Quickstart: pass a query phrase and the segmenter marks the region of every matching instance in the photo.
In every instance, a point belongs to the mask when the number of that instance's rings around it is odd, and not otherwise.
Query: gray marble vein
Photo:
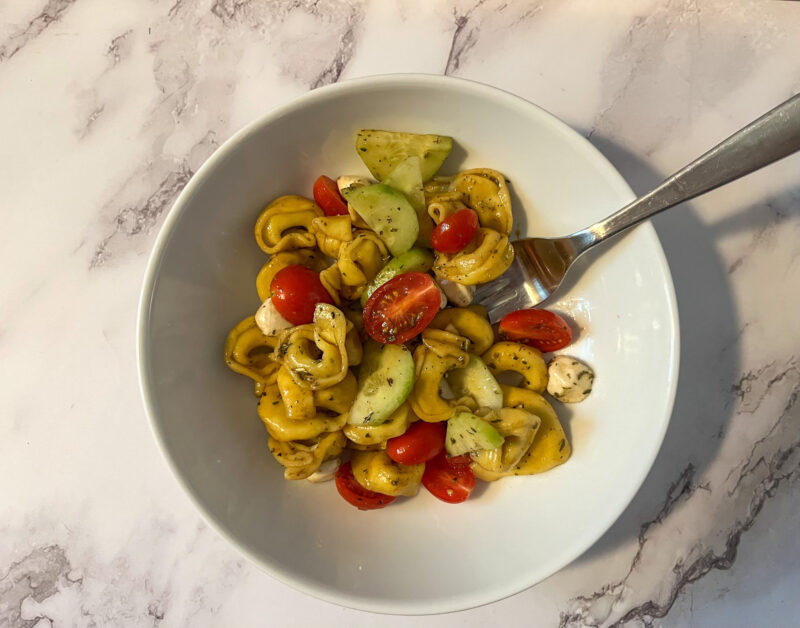
[[[34,40],[52,25],[60,20],[76,0],[48,0],[45,4],[33,18],[4,41],[0,41],[0,62],[12,58],[28,44]]]
[[[453,31],[443,74],[448,75],[458,74],[461,67],[471,55],[482,36],[502,33],[519,26],[544,10],[547,2],[508,2],[500,0],[474,0],[457,2],[452,10]]]
[[[463,13],[458,14],[454,8],[454,23],[455,27],[453,33],[449,53],[445,67],[444,74],[449,75],[454,73],[459,69],[461,62],[461,58],[475,45],[477,38],[477,29],[473,26],[468,28],[470,14],[477,8],[483,4],[485,0],[480,0],[479,2]]]
[[[141,205],[123,208],[114,216],[113,230],[98,243],[90,262],[90,268],[95,268],[104,264],[112,254],[111,247],[117,238],[121,236],[129,238],[150,232],[164,212],[170,207],[180,192],[194,173],[184,161],[177,170],[169,173],[160,183],[155,191],[145,199]]]
[[[591,594],[578,596],[570,604],[570,610],[561,613],[560,628],[596,627],[611,628],[626,626],[633,622],[651,628],[656,625],[655,620],[666,617],[680,595],[691,585],[713,570],[729,570],[734,563],[743,535],[753,527],[767,500],[773,498],[784,484],[793,483],[800,477],[800,408],[796,405],[800,394],[800,372],[794,359],[782,365],[772,363],[743,374],[733,391],[739,398],[738,417],[755,414],[767,399],[784,398],[783,406],[774,422],[770,422],[771,410],[766,413],[767,430],[751,444],[746,458],[723,477],[697,480],[695,467],[690,463],[671,486],[663,505],[655,517],[641,526],[638,538],[638,546],[625,577],[604,585]],[[715,539],[698,539],[686,556],[664,557],[669,551],[663,529],[670,527],[669,516],[681,505],[699,504],[710,500],[716,504],[712,510],[717,517],[724,513],[729,526],[718,533]],[[638,572],[649,567],[651,571],[660,567],[661,590],[657,596],[630,604],[631,586]],[[661,550],[651,550],[650,543],[663,543]]]
[[[154,136],[149,163],[136,169],[103,210],[110,225],[95,245],[89,264],[92,269],[107,264],[114,247],[125,247],[140,236],[147,236],[172,203],[195,169],[218,145],[216,138],[229,134],[224,103],[233,97],[228,85],[221,93],[215,89],[221,81],[215,76],[202,76],[199,60],[190,52],[198,46],[206,48],[211,57],[220,57],[220,63],[226,63],[229,56],[236,56],[241,45],[235,41],[220,43],[208,28],[217,20],[233,31],[241,28],[267,35],[266,45],[284,59],[285,72],[313,88],[338,81],[355,50],[357,29],[364,15],[360,5],[330,0],[279,2],[268,5],[252,2],[218,0],[207,10],[194,4],[176,2],[150,29],[153,78],[160,95],[149,118],[161,121],[159,134]],[[189,150],[189,154],[168,158],[161,152],[165,143],[186,133],[181,123],[190,115],[189,108],[198,106],[202,96],[214,89],[214,97],[221,115]],[[307,41],[297,41],[287,45],[281,33],[286,21],[301,13],[310,17],[318,27],[319,50]],[[105,51],[113,63],[100,80],[110,80],[122,59],[130,53],[134,31],[128,29],[112,39]],[[79,132],[80,137],[88,135],[97,119],[104,112],[105,104],[91,101]],[[185,23],[198,38],[172,39],[168,34],[179,23]],[[147,181],[151,187],[147,194],[121,205],[118,199],[127,197],[131,188],[141,189],[141,181]],[[301,64],[293,53],[293,47],[302,45],[303,51]],[[309,51],[314,52],[310,58],[305,55]]]
[[[321,86],[337,82],[340,78],[347,64],[353,55],[356,43],[355,30],[361,15],[357,10],[352,9],[346,21],[344,32],[341,34],[336,52],[333,58],[330,62],[311,83],[310,88],[314,89]]]
[[[119,3],[66,0],[6,0],[0,9],[0,130],[7,150],[0,152],[0,277],[4,298],[0,302],[0,417],[0,627],[107,626],[327,625],[354,628],[523,626],[577,628],[755,625],[752,616],[781,627],[796,622],[798,600],[773,597],[796,570],[797,545],[779,539],[793,539],[800,498],[800,372],[796,313],[800,307],[800,195],[798,161],[789,159],[655,222],[674,276],[681,314],[682,358],[678,400],[661,456],[634,502],[596,547],[557,575],[509,600],[447,617],[398,619],[351,611],[305,597],[258,571],[202,523],[156,454],[135,389],[134,320],[142,268],[158,227],[184,185],[216,148],[243,124],[306,91],[347,78],[389,70],[452,74],[502,87],[545,106],[590,137],[640,193],[800,87],[800,4],[793,2],[655,0],[611,5],[579,0],[468,0],[381,2],[361,0],[179,0]],[[742,559],[756,551],[770,551],[777,576],[759,579],[758,558]]]
[[[39,603],[54,595],[61,589],[71,570],[71,566],[63,548],[56,545],[48,545],[34,548],[19,560],[12,563],[5,573],[0,573],[0,627],[18,628],[31,628],[41,619],[50,619],[45,616],[38,616],[31,618],[23,618],[22,606],[25,601],[29,599]]]
[[[123,32],[112,39],[108,46],[105,54],[112,59],[112,66],[117,64],[130,52],[130,37],[133,32],[132,29],[128,29]]]

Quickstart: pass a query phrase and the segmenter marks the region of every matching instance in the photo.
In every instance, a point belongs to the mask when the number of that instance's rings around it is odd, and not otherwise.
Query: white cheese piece
[[[465,307],[472,303],[476,290],[476,286],[468,286],[445,279],[436,279],[447,298],[454,306]]]
[[[292,323],[285,319],[277,310],[271,300],[271,298],[267,298],[258,309],[255,315],[255,321],[257,325],[266,336],[274,336],[280,331],[287,328],[293,327]]]
[[[440,283],[441,280],[436,280],[435,278],[434,283],[438,290],[440,295],[440,310],[445,309],[448,303],[448,298],[441,286]]]
[[[590,367],[576,359],[568,356],[558,355],[553,358],[548,365],[548,377],[547,392],[555,398],[565,403],[577,403],[586,399],[592,390],[594,378],[594,373]]]
[[[337,458],[323,462],[317,470],[307,478],[308,481],[314,483],[319,483],[328,481],[333,479],[334,475],[340,464],[340,460]]]

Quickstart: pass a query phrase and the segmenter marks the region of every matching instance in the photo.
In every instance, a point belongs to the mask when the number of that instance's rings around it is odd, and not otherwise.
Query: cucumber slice
[[[395,410],[407,399],[413,388],[415,372],[412,354],[404,345],[382,344],[372,341],[366,345],[359,371],[357,395],[350,412],[348,423],[355,425],[378,425],[386,421]]]
[[[501,387],[487,366],[480,357],[473,353],[469,353],[469,362],[465,367],[453,369],[447,373],[446,378],[449,386],[456,397],[469,396],[474,398],[479,407],[485,407],[495,410],[499,410],[503,403]]]
[[[344,197],[352,207],[385,243],[392,255],[396,256],[407,251],[415,244],[419,231],[417,214],[403,193],[385,184],[380,183],[362,187],[345,189]]]
[[[399,163],[385,179],[384,183],[402,192],[407,198],[417,214],[419,229],[416,245],[431,248],[430,237],[435,225],[432,219],[428,214],[425,199],[421,171],[421,162],[418,156],[410,156]]]
[[[432,268],[433,262],[433,256],[431,252],[420,248],[412,248],[404,253],[391,259],[378,273],[366,288],[361,296],[361,302],[363,306],[371,294],[380,286],[397,275],[407,272],[427,272]]]
[[[446,450],[449,456],[456,456],[468,453],[494,449],[500,447],[504,441],[504,437],[488,422],[468,412],[461,412],[449,419],[446,432]]]
[[[426,210],[421,171],[421,161],[419,157],[413,155],[398,163],[397,165],[382,182],[402,192],[408,199],[412,206],[417,212]]]
[[[381,182],[386,178],[398,163],[410,156],[419,156],[422,179],[426,181],[433,177],[452,150],[453,141],[451,137],[429,134],[425,135],[409,133],[367,129],[363,129],[357,133],[356,148],[359,155],[372,174]]]

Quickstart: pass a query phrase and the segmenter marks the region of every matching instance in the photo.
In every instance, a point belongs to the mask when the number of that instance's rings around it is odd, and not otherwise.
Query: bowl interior
[[[287,482],[267,449],[267,434],[257,416],[251,381],[228,370],[221,355],[228,330],[259,307],[254,278],[267,257],[255,245],[252,225],[263,206],[278,194],[309,193],[318,174],[366,173],[353,148],[355,131],[365,127],[451,134],[458,143],[443,172],[484,165],[504,172],[515,192],[515,223],[521,235],[561,235],[587,225],[631,200],[631,191],[605,159],[582,138],[547,113],[506,93],[468,82],[431,77],[390,77],[350,82],[317,91],[247,127],[220,149],[193,178],[168,216],[153,253],[143,292],[139,338],[141,381],[146,406],[166,458],[207,519],[249,557],[283,581],[319,597],[354,607],[385,612],[420,613],[456,610],[492,601],[523,589],[555,572],[583,552],[607,529],[633,497],[655,458],[669,420],[677,375],[677,320],[671,280],[654,230],[646,224],[608,248],[552,307],[571,315],[581,333],[568,352],[591,363],[598,377],[589,400],[573,407],[554,404],[570,436],[574,452],[567,464],[540,476],[509,479],[477,489],[475,498],[457,507],[441,503],[425,492],[380,511],[359,512],[340,499],[332,483]]]

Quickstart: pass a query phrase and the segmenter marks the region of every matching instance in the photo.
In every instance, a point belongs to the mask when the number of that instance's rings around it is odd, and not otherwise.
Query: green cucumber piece
[[[488,367],[480,357],[473,353],[469,353],[469,363],[464,367],[450,370],[446,376],[447,382],[456,398],[467,396],[474,398],[479,407],[484,407],[494,410],[499,410],[502,406],[503,400],[500,386]]]
[[[421,161],[418,156],[413,155],[400,162],[382,182],[402,192],[407,198],[412,206],[418,213],[421,211],[427,212],[426,208],[421,170]]]
[[[361,296],[361,303],[364,305],[373,292],[384,283],[396,276],[403,273],[416,271],[421,272],[427,272],[432,268],[433,262],[433,256],[431,252],[427,250],[415,247],[398,256],[393,258],[384,266],[367,286]]]
[[[345,199],[367,224],[382,239],[393,256],[397,256],[407,251],[414,245],[420,230],[416,212],[403,193],[385,184],[380,183],[353,189],[345,189],[344,194]]]
[[[349,423],[355,425],[378,425],[386,421],[405,401],[413,389],[415,374],[415,369],[412,354],[405,345],[383,344],[371,341],[366,346],[359,370],[357,394],[348,419]]]
[[[392,171],[383,182],[400,191],[405,195],[417,214],[419,229],[416,245],[431,248],[430,237],[435,225],[428,213],[425,200],[421,170],[421,163],[420,158],[414,155],[407,158],[399,163]]]
[[[449,456],[456,456],[468,453],[494,449],[501,446],[505,438],[489,423],[473,414],[462,411],[449,419],[446,432],[446,450]]]
[[[452,150],[453,141],[451,137],[428,134],[419,134],[367,129],[363,129],[358,132],[356,140],[356,149],[362,160],[376,179],[383,181],[400,162],[411,156],[419,156],[422,179],[426,181],[434,176]]]

